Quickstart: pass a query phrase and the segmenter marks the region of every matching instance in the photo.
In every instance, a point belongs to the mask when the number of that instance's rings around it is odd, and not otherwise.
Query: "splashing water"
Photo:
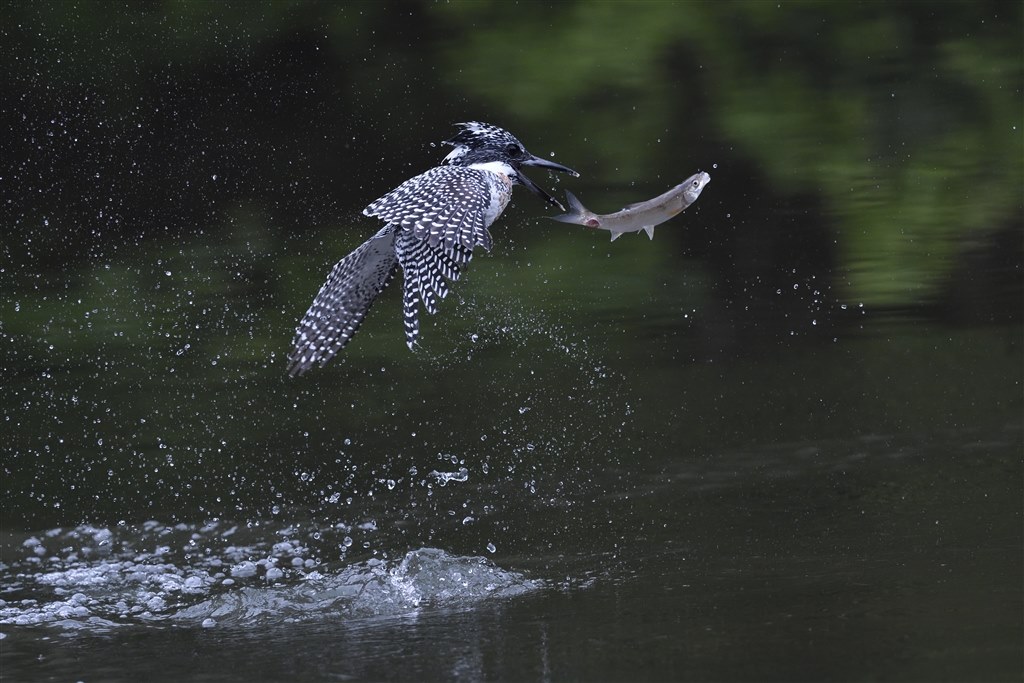
[[[225,545],[214,552],[211,548],[234,534],[236,529],[213,524],[198,528],[187,525],[166,526],[150,521],[139,534],[115,533],[108,529],[83,526],[67,531],[57,529],[24,539],[20,545],[23,559],[0,567],[4,599],[0,599],[0,625],[55,625],[64,629],[102,631],[133,625],[246,626],[343,617],[353,618],[410,612],[424,608],[462,606],[493,597],[510,597],[539,589],[543,583],[500,568],[483,557],[456,556],[434,547],[409,551],[399,560],[372,559],[342,566],[318,562],[300,541],[282,541],[269,547]],[[49,547],[61,548],[51,554]]]

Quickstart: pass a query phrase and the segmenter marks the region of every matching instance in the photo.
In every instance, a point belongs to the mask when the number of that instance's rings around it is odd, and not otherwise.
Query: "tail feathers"
[[[288,356],[288,373],[292,376],[301,375],[316,364],[323,365],[351,340],[377,297],[394,276],[398,266],[395,250],[395,226],[389,224],[335,265],[296,329],[291,352]]]
[[[417,287],[418,283],[411,281],[417,278],[410,278],[408,271],[404,271],[403,294],[403,321],[406,337],[406,342],[409,349],[414,350],[419,334],[418,306],[417,306],[419,291]]]
[[[335,265],[296,329],[288,359],[288,373],[292,376],[301,375],[317,364],[323,365],[347,344],[356,333],[373,303],[401,266],[403,273],[403,318],[407,345],[413,350],[419,337],[418,309],[420,302],[431,315],[437,312],[439,300],[445,298],[449,291],[447,280],[457,281],[472,257],[472,248],[459,244],[430,246],[427,240],[416,237],[412,229],[390,223]]]
[[[438,300],[446,297],[449,291],[446,280],[456,281],[472,257],[472,249],[457,244],[447,247],[443,245],[431,246],[427,241],[416,237],[412,230],[404,229],[398,234],[395,244],[396,257],[403,272],[403,317],[407,344],[411,350],[415,347],[419,334],[418,306],[421,301],[428,313],[435,314],[438,309]]]

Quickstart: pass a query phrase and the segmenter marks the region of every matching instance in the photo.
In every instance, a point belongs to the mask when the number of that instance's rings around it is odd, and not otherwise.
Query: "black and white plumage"
[[[510,132],[490,124],[474,122],[458,124],[460,131],[445,143],[455,148],[443,159],[442,164],[410,179],[369,205],[362,213],[385,220],[386,226],[335,265],[296,329],[288,367],[289,375],[300,375],[315,365],[323,365],[352,339],[375,300],[401,267],[403,275],[403,316],[407,345],[413,350],[419,335],[418,309],[421,305],[429,314],[437,313],[439,300],[448,294],[448,281],[456,281],[472,257],[475,246],[490,251],[492,244],[489,228],[508,204],[514,184],[522,184],[552,205],[564,210],[559,203],[522,173],[522,166],[538,166],[579,176],[575,171],[556,163],[532,156]]]

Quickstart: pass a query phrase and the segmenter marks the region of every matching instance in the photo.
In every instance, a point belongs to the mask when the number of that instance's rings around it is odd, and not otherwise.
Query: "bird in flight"
[[[488,229],[508,205],[514,184],[521,184],[550,204],[564,211],[561,204],[525,175],[522,167],[533,166],[580,176],[569,167],[531,155],[517,138],[503,128],[480,122],[458,123],[459,133],[443,143],[454,147],[439,165],[408,180],[369,205],[362,213],[386,222],[379,231],[334,266],[297,327],[288,359],[288,373],[292,376],[301,375],[315,365],[324,365],[352,339],[373,303],[400,268],[403,275],[403,317],[407,345],[413,350],[419,334],[418,307],[435,314],[440,300],[449,293],[447,281],[456,281],[479,245],[489,251],[493,243]]]

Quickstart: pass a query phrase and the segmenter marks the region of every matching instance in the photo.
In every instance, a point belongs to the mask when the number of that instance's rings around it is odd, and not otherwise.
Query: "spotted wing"
[[[491,204],[491,188],[484,171],[458,166],[439,166],[408,180],[391,192],[371,203],[363,212],[366,216],[374,216],[412,231],[413,235],[434,248],[442,245],[446,250],[458,245],[471,250],[479,245],[490,251],[492,242],[486,223],[486,216]]]
[[[472,249],[457,243],[448,248],[442,245],[432,246],[426,241],[417,237],[413,229],[404,229],[396,235],[395,250],[398,261],[403,271],[403,317],[408,347],[413,350],[419,334],[418,306],[420,302],[430,315],[438,311],[438,300],[446,297],[449,291],[446,280],[456,281],[472,257]]]
[[[390,281],[397,269],[397,260],[395,252],[395,226],[389,224],[336,264],[296,329],[292,351],[289,355],[288,373],[292,376],[300,375],[316,364],[323,365],[348,343],[359,327],[374,301]]]

